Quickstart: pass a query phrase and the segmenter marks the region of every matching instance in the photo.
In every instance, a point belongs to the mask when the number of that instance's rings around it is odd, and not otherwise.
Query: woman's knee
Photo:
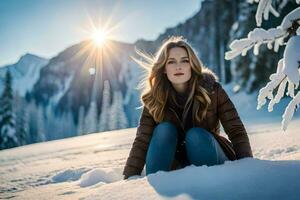
[[[212,134],[207,131],[206,129],[198,127],[194,127],[187,131],[186,135],[186,139],[185,137],[187,143],[193,143],[198,145],[202,142],[208,144],[213,144],[213,138]]]
[[[159,138],[159,141],[164,141],[177,140],[177,131],[176,127],[173,123],[166,121],[159,123],[155,128],[153,133],[153,137],[158,138]]]

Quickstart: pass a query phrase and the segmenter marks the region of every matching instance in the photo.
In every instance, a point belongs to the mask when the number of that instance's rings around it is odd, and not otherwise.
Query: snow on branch
[[[272,43],[274,43],[274,51],[278,53],[279,46],[284,44],[284,40],[286,37],[294,35],[300,32],[299,28],[300,24],[300,6],[287,15],[283,20],[280,26],[266,30],[262,28],[256,28],[248,33],[248,37],[236,40],[233,41],[230,45],[230,51],[226,52],[225,57],[226,60],[230,60],[240,55],[245,56],[248,50],[254,46],[254,55],[258,55],[259,51],[259,46],[262,44],[267,43],[267,47],[272,50]]]
[[[272,7],[272,0],[248,0],[249,3],[253,3],[254,1],[259,3],[258,6],[255,18],[256,18],[256,22],[257,26],[261,26],[262,20],[262,15],[264,18],[264,20],[268,20],[270,11],[274,16],[279,17],[279,13]]]
[[[260,109],[266,102],[266,98],[271,99],[268,106],[268,110],[270,113],[273,109],[274,104],[279,103],[284,94],[287,85],[288,83],[288,88],[287,95],[293,98],[288,106],[285,111],[285,113],[283,116],[282,127],[285,131],[294,113],[296,107],[299,103],[299,93],[294,97],[294,91],[298,88],[300,79],[300,73],[299,69],[300,65],[300,52],[298,48],[300,47],[300,36],[293,36],[288,42],[284,52],[284,57],[278,62],[277,71],[276,73],[270,76],[270,82],[268,82],[266,86],[259,90],[259,94],[257,99],[258,103],[257,109]],[[278,87],[277,93],[274,99],[273,95],[273,91]]]
[[[255,16],[256,20],[256,25],[260,27],[262,22],[262,18],[263,16],[264,20],[268,20],[269,18],[269,13],[271,12],[275,17],[279,17],[280,15],[274,8],[272,5],[272,0],[248,0],[248,4],[249,2],[251,4],[255,2],[258,3],[257,11]],[[279,6],[280,10],[281,9],[286,5],[288,1],[287,0],[283,0]],[[296,3],[299,4],[300,4],[300,0],[296,0]]]
[[[260,109],[266,102],[266,100],[267,98],[271,100],[269,104],[269,111],[271,111],[273,110],[273,106],[274,104],[279,102],[283,94],[282,93],[282,87],[284,90],[287,82],[287,76],[283,74],[283,59],[282,59],[278,62],[277,71],[277,72],[273,74],[271,74],[270,78],[270,82],[268,82],[266,86],[261,89],[260,88],[259,94],[257,99],[258,103],[257,109]],[[278,86],[279,84],[281,88],[281,91],[279,95],[278,93],[274,99],[273,95],[273,90],[275,90]]]
[[[283,115],[282,128],[285,131],[289,123],[292,118],[295,111],[299,107],[300,99],[300,90],[295,97],[294,92],[298,89],[300,78],[300,7],[298,7],[285,16],[280,26],[266,30],[262,28],[256,28],[248,33],[247,38],[243,38],[238,40],[234,40],[229,46],[231,50],[225,53],[225,59],[230,60],[239,55],[245,56],[248,50],[254,47],[254,55],[258,55],[260,45],[266,43],[268,48],[271,49],[274,42],[274,51],[277,52],[280,45],[286,45],[284,52],[283,58],[278,61],[276,73],[270,75],[270,80],[265,87],[261,88],[257,100],[257,109],[259,109],[266,103],[268,98],[270,101],[268,107],[269,112],[273,111],[273,106],[281,100],[287,87],[287,93],[285,94],[292,98]],[[249,3],[259,2],[258,9],[256,15],[257,25],[261,26],[262,14],[267,21],[269,11],[276,16],[278,14],[271,5],[272,1],[270,0],[248,0]],[[282,1],[280,5],[282,7],[287,4],[287,1]],[[288,42],[284,43],[284,38],[288,38]],[[273,92],[277,89],[277,92],[274,98]],[[299,4],[300,0],[295,1]]]
[[[296,35],[298,36],[291,37],[288,42],[285,49],[284,54],[283,67],[284,65],[283,73],[287,75],[289,82],[291,82],[294,84],[298,84],[300,80],[299,68],[300,64],[300,49],[299,51],[300,43],[300,35]]]
[[[240,40],[234,40],[229,46],[231,50],[225,53],[225,58],[226,60],[230,60],[236,57],[241,54],[243,56],[245,56],[248,50],[252,48],[254,45],[254,55],[258,55],[259,51],[259,46],[264,43],[267,43],[268,48],[270,49],[272,48],[272,44],[274,41],[274,51],[277,52],[279,48],[279,46],[284,44],[284,38],[288,36],[288,32],[285,31],[280,28],[273,28],[266,30],[262,28],[255,28],[254,30],[248,33],[248,38],[238,39]]]
[[[300,100],[300,92],[298,92],[296,96],[292,99],[286,108],[284,113],[282,117],[283,118],[282,125],[283,130],[286,130],[288,125],[291,120],[293,116],[295,111],[299,108]]]

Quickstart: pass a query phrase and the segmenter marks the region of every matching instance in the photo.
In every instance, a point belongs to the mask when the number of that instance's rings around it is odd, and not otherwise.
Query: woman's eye
[[[175,62],[173,61],[168,61],[167,64],[173,64]]]
[[[182,62],[186,63],[189,63],[189,60],[185,60]]]

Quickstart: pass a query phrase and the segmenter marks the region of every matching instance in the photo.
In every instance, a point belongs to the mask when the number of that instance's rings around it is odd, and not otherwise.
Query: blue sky
[[[166,0],[162,1],[156,0],[149,1],[135,0],[0,0],[0,66],[8,64],[15,63],[20,57],[26,53],[30,53],[49,58],[56,55],[67,47],[90,37],[87,31],[91,29],[91,21],[96,25],[100,18],[104,22],[111,18],[111,25],[119,24],[112,34],[112,39],[132,43],[141,38],[153,40],[168,27],[172,27],[192,16],[200,9],[200,0]]]

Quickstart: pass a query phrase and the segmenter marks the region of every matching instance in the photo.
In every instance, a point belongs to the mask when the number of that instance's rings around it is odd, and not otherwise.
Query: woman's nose
[[[176,69],[181,69],[181,64],[176,63],[178,64],[176,64]]]
[[[176,67],[177,72],[178,71],[181,70],[181,69],[180,65],[179,67]]]

